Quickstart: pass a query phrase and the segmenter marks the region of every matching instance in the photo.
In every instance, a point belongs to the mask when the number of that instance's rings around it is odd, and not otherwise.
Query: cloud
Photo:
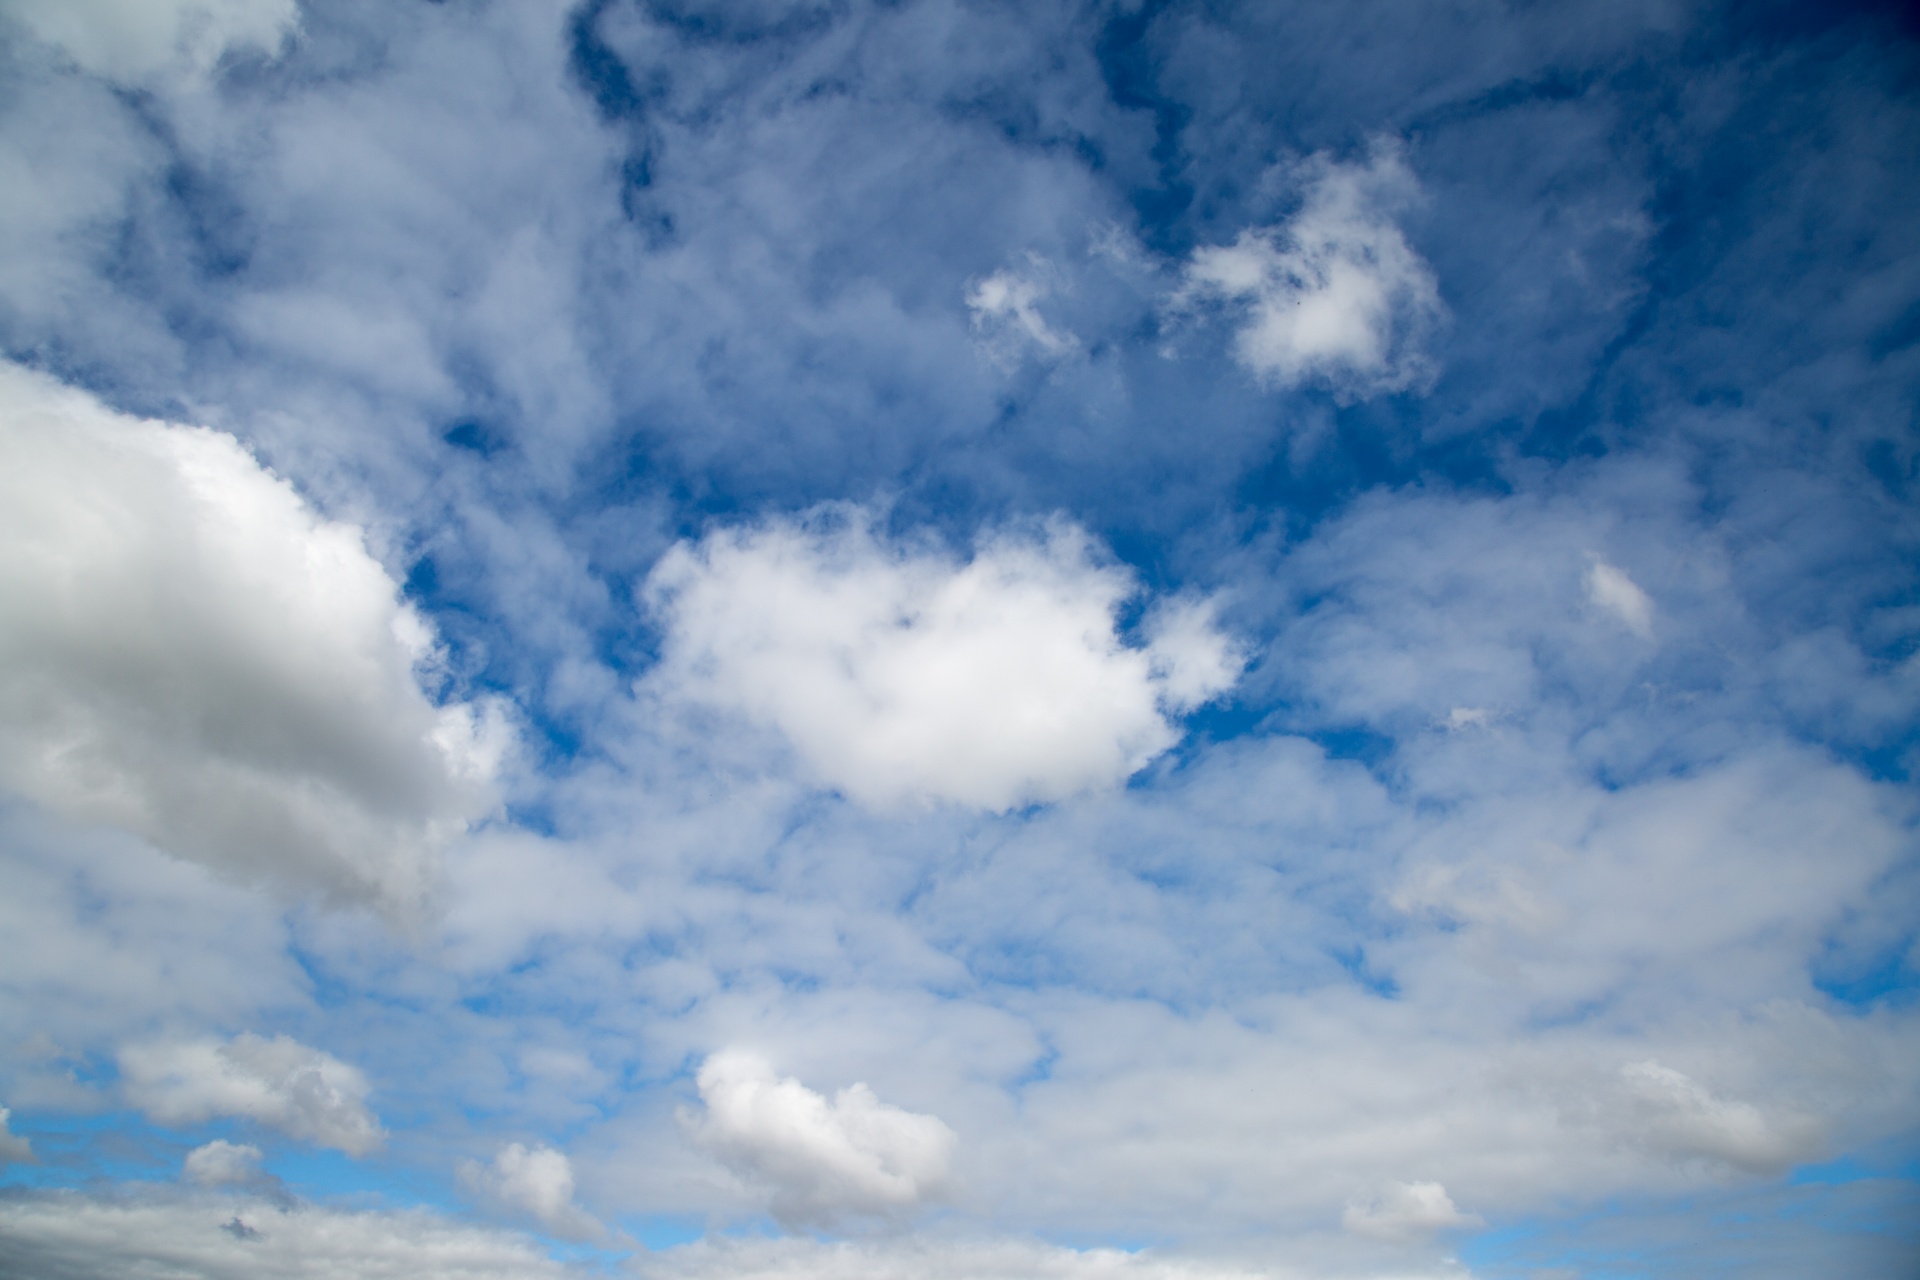
[[[118,1054],[122,1084],[129,1099],[158,1123],[169,1125],[195,1124],[220,1116],[247,1118],[300,1139],[356,1156],[368,1155],[383,1143],[385,1135],[364,1103],[370,1088],[362,1072],[350,1065],[282,1034],[269,1039],[244,1032],[230,1041],[200,1040],[128,1045]]]
[[[573,1203],[574,1175],[570,1160],[562,1151],[541,1144],[530,1148],[518,1142],[504,1145],[487,1166],[470,1160],[459,1166],[460,1182],[480,1195],[510,1209],[529,1215],[557,1234],[575,1237],[590,1237],[602,1231],[599,1223]]]
[[[1270,1261],[1255,1267],[1158,1253],[1107,1248],[1076,1249],[1017,1237],[984,1238],[904,1236],[887,1239],[828,1241],[798,1237],[767,1239],[714,1237],[659,1252],[649,1259],[648,1274],[661,1280],[894,1280],[905,1275],[921,1280],[1273,1280],[1308,1274]]]
[[[252,1182],[258,1177],[262,1151],[252,1144],[236,1144],[223,1140],[215,1140],[190,1151],[183,1163],[183,1177],[189,1182],[201,1187],[218,1187]]]
[[[772,1211],[785,1222],[825,1222],[846,1214],[885,1214],[908,1208],[943,1191],[957,1135],[937,1117],[906,1111],[883,1102],[862,1082],[839,1090],[831,1101],[792,1078],[777,1077],[771,1065],[752,1053],[732,1049],[709,1056],[696,1077],[705,1113],[686,1121],[696,1138],[735,1170],[769,1191]]]
[[[1787,1114],[1770,1118],[1751,1103],[1720,1097],[1685,1074],[1656,1060],[1628,1063],[1620,1069],[1617,1089],[1609,1100],[1615,1124],[1623,1137],[1656,1153],[1679,1161],[1703,1161],[1750,1174],[1774,1174],[1816,1154],[1821,1136],[1819,1127],[1807,1117]]]
[[[497,709],[460,703],[437,708],[421,691],[415,669],[434,660],[433,635],[365,547],[358,528],[324,520],[225,433],[127,418],[40,375],[0,365],[0,783],[69,818],[122,826],[172,853],[250,878],[266,876],[402,911],[418,904],[432,883],[437,847],[488,804],[488,782],[508,736]]]
[[[1622,570],[1596,557],[1589,567],[1585,580],[1588,599],[1592,604],[1614,615],[1636,635],[1644,639],[1651,638],[1654,605],[1650,597]]]
[[[1038,304],[1053,291],[1051,263],[1030,253],[1025,270],[1004,267],[970,286],[965,296],[973,328],[991,358],[1006,367],[1016,363],[1030,350],[1045,358],[1057,359],[1079,348],[1075,335],[1053,329],[1038,312]]]
[[[1443,313],[1433,271],[1408,244],[1391,216],[1418,188],[1395,150],[1382,146],[1366,164],[1342,164],[1320,155],[1302,167],[1308,184],[1302,208],[1281,227],[1244,229],[1232,245],[1196,248],[1187,266],[1184,284],[1172,302],[1176,314],[1209,300],[1239,307],[1244,320],[1235,337],[1235,358],[1262,382],[1285,389],[1318,379],[1348,398],[1412,389],[1429,378],[1433,369],[1422,344]]]
[[[776,520],[675,546],[653,571],[645,592],[667,632],[663,660],[646,684],[666,697],[727,708],[780,731],[820,779],[866,805],[884,808],[937,800],[997,811],[1118,784],[1178,740],[1168,718],[1222,692],[1238,674],[1238,660],[1202,605],[1171,603],[1151,621],[1146,648],[1127,648],[1116,632],[1116,612],[1137,590],[1126,572],[1099,564],[1089,535],[1061,520],[1035,535],[986,536],[966,563],[926,547],[884,543],[856,508],[806,521]]]
[[[298,25],[297,0],[0,0],[0,12],[19,20],[42,39],[63,49],[82,69],[109,79],[135,83],[166,71],[204,73],[228,53],[246,50],[275,55]]]
[[[456,1223],[429,1211],[355,1212],[314,1205],[284,1205],[266,1199],[203,1194],[166,1196],[149,1193],[107,1199],[66,1192],[12,1197],[0,1202],[0,1273],[46,1280],[92,1280],[96,1277],[164,1273],[206,1280],[532,1280],[572,1274],[523,1236]]]
[[[1342,1217],[1342,1225],[1351,1232],[1397,1243],[1414,1242],[1442,1230],[1485,1225],[1480,1216],[1460,1213],[1442,1183],[1430,1181],[1408,1183],[1395,1181],[1370,1198],[1347,1206]]]
[[[29,1140],[10,1132],[9,1125],[11,1113],[8,1108],[0,1107],[0,1167],[13,1163],[27,1163],[36,1161]]]

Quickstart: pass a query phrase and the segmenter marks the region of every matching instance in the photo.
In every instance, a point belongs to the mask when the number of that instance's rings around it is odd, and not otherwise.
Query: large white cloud
[[[249,876],[268,874],[399,909],[418,902],[431,882],[436,847],[487,804],[486,786],[505,735],[496,716],[464,704],[436,708],[420,690],[415,667],[432,658],[432,636],[352,526],[325,521],[227,434],[128,418],[38,374],[0,365],[0,784],[71,818],[123,826],[175,854]]]
[[[908,1208],[944,1190],[957,1135],[937,1117],[907,1111],[880,1101],[869,1087],[859,1082],[838,1091],[831,1100],[790,1077],[778,1077],[769,1063],[751,1052],[732,1050],[713,1054],[696,1077],[706,1113],[687,1121],[696,1137],[732,1167],[770,1192],[770,1208],[786,1222],[825,1222],[844,1214],[883,1214]]]
[[[1230,686],[1239,663],[1202,604],[1166,605],[1152,621],[1146,647],[1128,647],[1116,632],[1116,614],[1137,590],[1127,573],[1099,562],[1088,534],[1061,520],[1030,536],[1009,533],[984,539],[968,562],[924,546],[889,544],[874,533],[866,514],[857,510],[712,533],[698,544],[677,544],[651,574],[646,591],[667,629],[664,657],[649,686],[667,697],[717,705],[779,730],[822,781],[879,808],[936,800],[999,811],[1119,783],[1177,741],[1167,714],[1189,709]]]
[[[369,1084],[359,1069],[282,1034],[269,1039],[244,1032],[230,1041],[196,1040],[128,1045],[118,1055],[123,1087],[130,1100],[162,1124],[191,1124],[222,1116],[247,1118],[280,1130],[296,1138],[358,1156],[379,1148],[385,1135],[366,1105]]]
[[[1432,367],[1422,344],[1443,312],[1433,271],[1407,242],[1392,215],[1416,190],[1412,176],[1394,151],[1382,147],[1366,164],[1340,164],[1322,155],[1306,165],[1307,186],[1303,207],[1281,227],[1243,230],[1232,245],[1199,247],[1187,266],[1185,283],[1173,302],[1176,312],[1211,298],[1245,308],[1235,340],[1236,359],[1263,381],[1284,388],[1319,379],[1346,395],[1368,395],[1407,389],[1429,377]]]
[[[19,20],[41,38],[61,48],[83,69],[115,80],[135,81],[168,70],[204,72],[228,52],[247,49],[269,54],[277,52],[298,22],[297,0],[0,0],[0,12]]]

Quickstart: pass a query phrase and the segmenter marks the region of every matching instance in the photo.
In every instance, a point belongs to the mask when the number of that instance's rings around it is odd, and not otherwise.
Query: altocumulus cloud
[[[1147,644],[1129,647],[1117,632],[1117,611],[1138,591],[1128,572],[1100,562],[1089,534],[1058,519],[1038,531],[989,534],[965,561],[931,546],[885,541],[860,508],[722,531],[670,550],[648,580],[647,595],[667,629],[664,658],[647,685],[665,699],[717,706],[781,732],[820,780],[864,804],[885,808],[939,801],[997,811],[1119,784],[1178,740],[1170,718],[1228,689],[1238,674],[1239,658],[1202,601],[1165,601],[1149,620]]]
[[[434,659],[433,635],[365,546],[360,529],[323,519],[227,434],[129,418],[16,365],[0,369],[0,783],[69,818],[122,826],[174,854],[249,878],[269,877],[401,911],[414,909],[431,889],[437,848],[489,805],[489,781],[509,734],[493,705],[434,704],[419,687],[418,670]]]

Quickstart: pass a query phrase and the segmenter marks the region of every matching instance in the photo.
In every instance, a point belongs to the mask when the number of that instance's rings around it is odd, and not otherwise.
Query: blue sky
[[[752,1278],[771,1280],[1905,1275],[1920,1263],[1920,936],[1920,220],[1920,26],[1897,4],[1066,4],[488,0],[0,0],[0,1269],[27,1276]]]

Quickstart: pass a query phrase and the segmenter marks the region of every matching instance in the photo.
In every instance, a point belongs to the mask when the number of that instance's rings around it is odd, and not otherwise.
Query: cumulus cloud
[[[119,825],[178,855],[250,877],[272,876],[400,910],[417,903],[430,886],[437,847],[487,804],[487,784],[508,736],[497,710],[465,704],[437,707],[421,692],[416,669],[434,658],[432,635],[351,526],[325,521],[225,433],[122,417],[87,396],[15,366],[0,364],[0,784],[70,818]]]
[[[503,1146],[488,1165],[471,1160],[462,1164],[458,1173],[463,1184],[486,1199],[517,1212],[527,1214],[561,1236],[586,1237],[598,1233],[600,1224],[573,1203],[574,1177],[571,1163],[565,1153],[543,1144],[529,1147],[517,1142]]]
[[[985,539],[965,563],[932,549],[884,543],[859,512],[810,522],[782,521],[714,533],[698,544],[679,544],[655,567],[646,591],[668,634],[652,687],[667,696],[727,708],[780,731],[821,780],[863,803],[884,808],[940,800],[997,811],[1120,783],[1178,740],[1168,718],[1224,691],[1239,673],[1239,659],[1202,604],[1169,603],[1149,622],[1145,648],[1127,647],[1116,632],[1116,612],[1137,590],[1127,573],[1098,563],[1091,538],[1076,526],[1058,520],[1036,536],[1005,534]]]
[[[118,1054],[122,1083],[128,1098],[159,1124],[192,1124],[223,1116],[247,1118],[302,1140],[360,1157],[380,1147],[385,1135],[367,1107],[368,1081],[357,1068],[281,1034],[269,1039],[244,1032],[230,1041],[200,1040],[128,1045]]]
[[[1410,1243],[1447,1229],[1484,1225],[1477,1215],[1464,1214],[1458,1209],[1441,1183],[1432,1181],[1396,1182],[1389,1184],[1369,1199],[1351,1204],[1344,1211],[1341,1222],[1346,1229],[1357,1234],[1398,1243]]]
[[[1416,191],[1415,181],[1395,151],[1381,147],[1366,164],[1341,164],[1321,155],[1306,165],[1307,185],[1303,207],[1281,227],[1244,229],[1231,245],[1202,247],[1194,251],[1172,305],[1177,313],[1208,301],[1232,305],[1243,317],[1235,338],[1235,358],[1261,381],[1284,389],[1317,379],[1346,396],[1366,396],[1408,389],[1428,380],[1433,370],[1422,344],[1443,313],[1431,267],[1410,247],[1392,216]]]
[[[71,1192],[14,1197],[0,1202],[0,1273],[46,1280],[91,1280],[103,1276],[178,1275],[204,1280],[533,1280],[570,1274],[525,1237],[456,1223],[428,1211],[357,1212],[221,1195],[165,1196],[150,1194],[102,1200]]]
[[[111,79],[135,82],[165,71],[205,72],[229,52],[251,50],[270,55],[277,53],[298,24],[297,0],[0,0],[0,12],[19,20],[43,40],[64,50],[83,70]]]
[[[29,1139],[10,1133],[9,1124],[11,1113],[8,1108],[0,1107],[0,1167],[13,1163],[27,1163],[35,1160]]]
[[[1079,348],[1075,335],[1055,330],[1040,313],[1037,305],[1053,291],[1051,264],[1037,255],[1028,255],[1025,269],[1004,268],[971,285],[965,296],[973,327],[990,357],[1003,366],[1013,365],[1029,352],[1056,359]]]
[[[788,1222],[820,1222],[848,1214],[884,1214],[906,1209],[943,1191],[957,1135],[935,1116],[910,1112],[883,1102],[862,1082],[837,1091],[831,1101],[793,1078],[777,1076],[769,1063],[750,1052],[731,1050],[711,1055],[696,1076],[705,1114],[686,1120],[696,1138],[736,1171],[768,1190],[773,1213]]]
[[[1596,557],[1590,565],[1584,581],[1589,602],[1614,616],[1636,635],[1644,639],[1651,638],[1654,613],[1653,600],[1624,571],[1609,563]]]
[[[182,1173],[186,1181],[202,1187],[217,1187],[248,1183],[257,1178],[263,1153],[259,1148],[250,1144],[237,1144],[222,1140],[214,1140],[191,1151],[184,1160]]]
[[[1747,1173],[1774,1174],[1815,1154],[1820,1137],[1817,1124],[1796,1114],[1770,1117],[1748,1102],[1723,1098],[1680,1071],[1651,1059],[1623,1065],[1609,1103],[1615,1128],[1630,1141],[1662,1156],[1681,1161],[1703,1161]]]

